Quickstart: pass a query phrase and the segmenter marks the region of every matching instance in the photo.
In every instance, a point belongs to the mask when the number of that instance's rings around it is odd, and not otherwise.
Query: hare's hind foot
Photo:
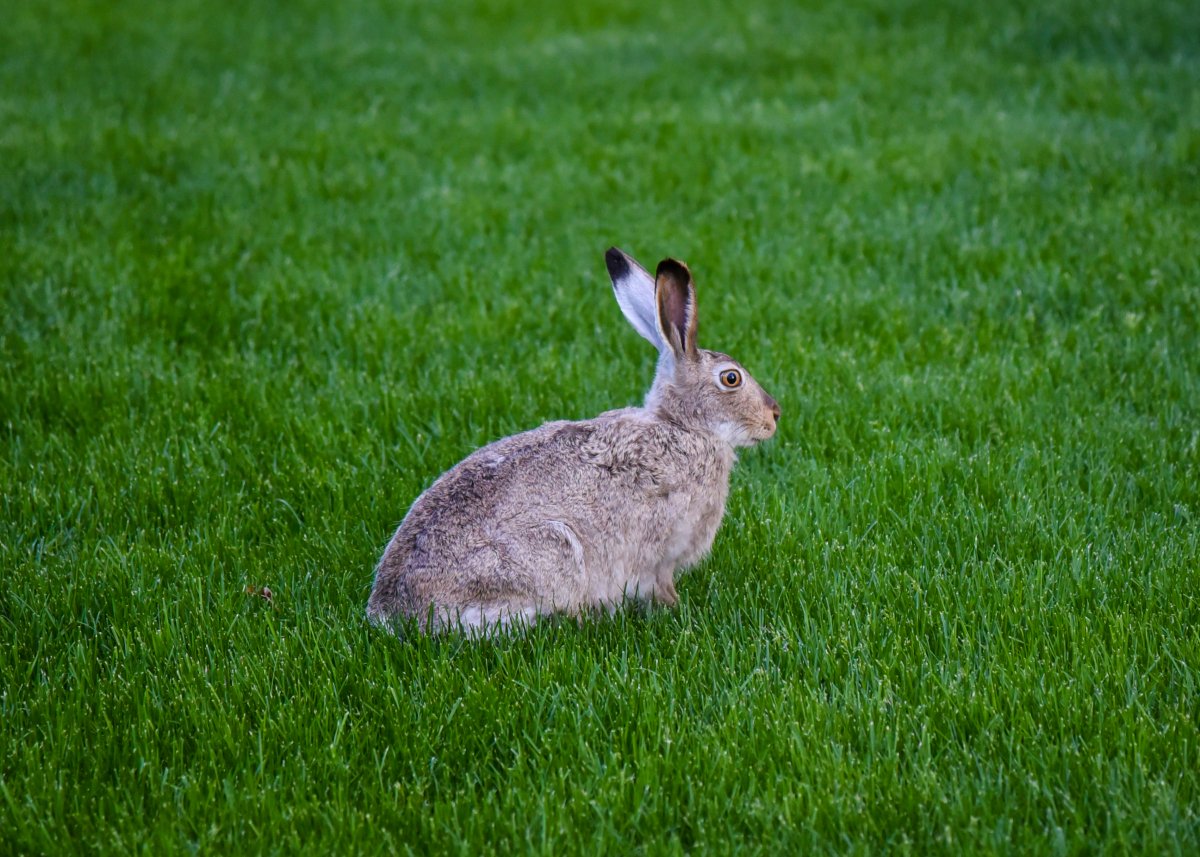
[[[459,631],[471,638],[483,638],[528,628],[535,624],[540,614],[534,606],[520,607],[505,606],[472,606],[444,614],[433,630]]]
[[[462,608],[439,608],[435,606],[428,609],[424,615],[388,614],[382,611],[368,611],[367,617],[371,624],[384,629],[400,637],[407,637],[417,633],[436,635],[447,633],[459,633],[474,639],[490,637],[525,629],[535,624],[540,614],[533,606],[520,608],[504,606],[473,606]]]

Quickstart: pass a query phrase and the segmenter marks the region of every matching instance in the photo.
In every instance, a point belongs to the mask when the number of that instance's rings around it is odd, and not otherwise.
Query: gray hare
[[[709,552],[724,512],[735,449],[772,438],[781,412],[776,401],[729,355],[697,348],[697,293],[688,267],[680,261],[664,258],[653,277],[631,257],[615,247],[605,253],[617,303],[631,326],[660,351],[656,374],[643,406],[610,411],[588,421],[555,421],[482,447],[444,474],[417,499],[381,556],[367,608],[369,620],[387,625],[413,619],[424,632],[459,629],[472,634],[487,633],[558,612],[577,615],[594,608],[614,609],[627,597],[676,605],[675,572],[697,563]]]

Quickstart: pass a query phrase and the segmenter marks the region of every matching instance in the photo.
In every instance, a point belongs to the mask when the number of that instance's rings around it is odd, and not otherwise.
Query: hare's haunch
[[[676,604],[675,575],[708,553],[723,515],[736,447],[753,445],[774,435],[780,413],[778,403],[731,356],[697,347],[697,294],[688,266],[671,258],[661,261],[654,277],[620,249],[610,248],[605,257],[617,301],[630,324],[660,351],[656,374],[643,406],[610,411],[581,422],[554,422],[482,447],[443,475],[416,500],[380,559],[367,609],[370,620],[385,624],[414,619],[422,630],[460,629],[478,634],[554,612],[576,613],[593,608],[614,609],[627,596]]]

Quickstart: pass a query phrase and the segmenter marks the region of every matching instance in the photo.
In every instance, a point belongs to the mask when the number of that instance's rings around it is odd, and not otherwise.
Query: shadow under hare
[[[657,370],[643,406],[608,411],[589,421],[556,421],[484,446],[441,476],[415,501],[379,561],[366,613],[371,622],[391,625],[414,620],[422,631],[462,630],[472,634],[490,633],[552,613],[578,614],[598,608],[613,610],[627,597],[676,605],[675,575],[707,555],[724,513],[735,449],[771,438],[781,414],[777,403],[731,356],[697,347],[697,293],[688,266],[669,257],[658,264],[654,277],[620,249],[609,248],[605,259],[619,307],[632,327],[659,350]]]

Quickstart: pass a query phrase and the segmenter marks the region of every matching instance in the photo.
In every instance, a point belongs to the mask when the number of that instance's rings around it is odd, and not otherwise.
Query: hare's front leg
[[[667,574],[659,578],[656,584],[654,595],[654,600],[668,608],[677,606],[679,599],[676,590],[672,572],[668,571]]]
[[[677,606],[679,600],[674,579],[675,563],[667,562],[660,566],[655,575],[651,594],[654,602],[669,608]]]
[[[626,592],[627,596],[636,598],[639,602],[646,605],[658,604],[673,608],[679,602],[673,579],[673,566],[647,569],[637,580],[635,585],[627,587]]]

